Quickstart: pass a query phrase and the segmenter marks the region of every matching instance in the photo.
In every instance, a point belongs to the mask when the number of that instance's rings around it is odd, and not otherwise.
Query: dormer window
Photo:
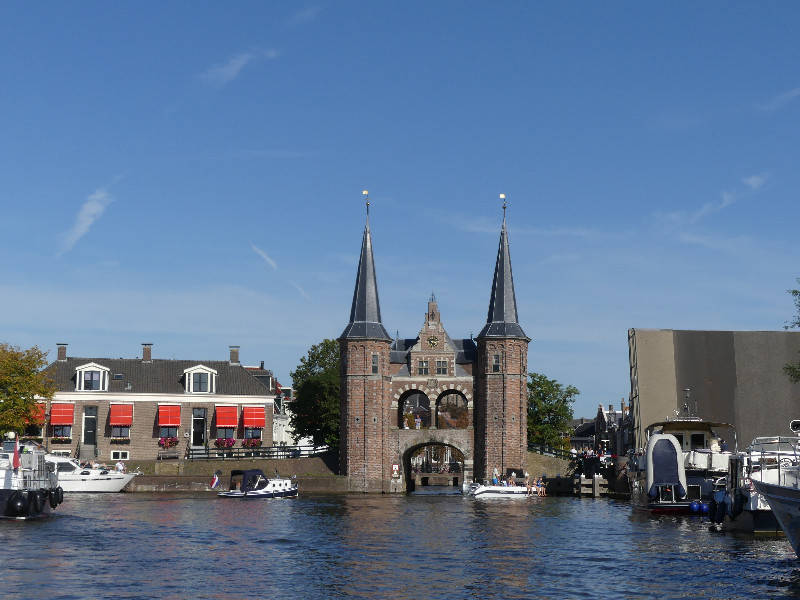
[[[76,391],[108,391],[109,375],[110,371],[107,367],[94,363],[89,363],[76,368]]]
[[[192,391],[196,393],[201,392],[208,392],[209,374],[201,372],[195,372],[192,376]]]
[[[198,394],[216,394],[217,371],[203,365],[198,365],[184,370],[185,389],[187,393]]]

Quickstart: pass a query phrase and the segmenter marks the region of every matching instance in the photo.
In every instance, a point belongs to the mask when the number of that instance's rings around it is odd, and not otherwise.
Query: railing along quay
[[[569,451],[566,451],[560,448],[552,447],[548,445],[538,444],[528,444],[528,450],[531,451],[536,452],[542,455],[554,457],[569,460],[572,458]]]
[[[210,447],[204,448],[187,448],[183,456],[189,460],[224,460],[228,459],[235,460],[258,458],[283,459],[290,458],[300,458],[318,456],[329,451],[327,446],[318,447],[312,446],[272,446],[268,447],[249,448],[245,447],[223,448]],[[163,451],[159,453],[159,460],[178,458],[178,452]]]

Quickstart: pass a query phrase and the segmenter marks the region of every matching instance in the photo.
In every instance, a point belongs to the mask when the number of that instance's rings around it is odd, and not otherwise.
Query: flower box
[[[30,441],[38,443],[42,443],[44,439],[40,436],[22,436],[20,439],[21,442]]]
[[[110,438],[110,443],[113,444],[126,444],[130,443],[130,438],[125,438],[118,437],[114,438]]]
[[[158,445],[163,448],[171,448],[177,446],[178,442],[178,437],[160,437],[158,443]]]
[[[217,438],[214,443],[215,447],[220,448],[229,448],[233,447],[236,441],[234,438]]]
[[[51,439],[51,443],[58,444],[69,444],[72,442],[72,438],[62,437],[55,437]]]
[[[252,438],[242,440],[242,446],[245,448],[260,448],[263,443],[261,439]]]

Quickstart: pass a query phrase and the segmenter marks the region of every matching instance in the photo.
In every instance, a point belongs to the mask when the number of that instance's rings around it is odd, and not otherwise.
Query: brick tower
[[[511,471],[524,472],[527,454],[527,351],[530,340],[519,325],[512,273],[504,204],[504,214],[486,324],[478,335],[474,376],[475,382],[475,474],[478,481],[489,478],[496,467],[502,476]]]
[[[348,477],[350,490],[369,492],[383,491],[391,469],[387,459],[390,443],[388,436],[390,421],[390,337],[382,324],[369,223],[369,201],[367,201],[367,219],[363,235],[361,251],[349,322],[339,338],[341,361],[340,473]]]

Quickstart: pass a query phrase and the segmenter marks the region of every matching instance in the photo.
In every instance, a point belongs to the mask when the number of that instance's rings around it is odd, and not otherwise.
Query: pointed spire
[[[351,310],[349,323],[343,332],[340,338],[351,339],[371,339],[392,340],[381,322],[381,318],[373,255],[371,234],[369,226],[369,202],[368,193],[365,189],[362,193],[366,197],[367,218],[363,235],[361,251]]]
[[[518,322],[516,300],[514,288],[508,238],[505,215],[507,206],[505,194],[501,194],[500,198],[503,202],[503,219],[499,245],[486,324],[477,337],[523,338],[528,339]]]

